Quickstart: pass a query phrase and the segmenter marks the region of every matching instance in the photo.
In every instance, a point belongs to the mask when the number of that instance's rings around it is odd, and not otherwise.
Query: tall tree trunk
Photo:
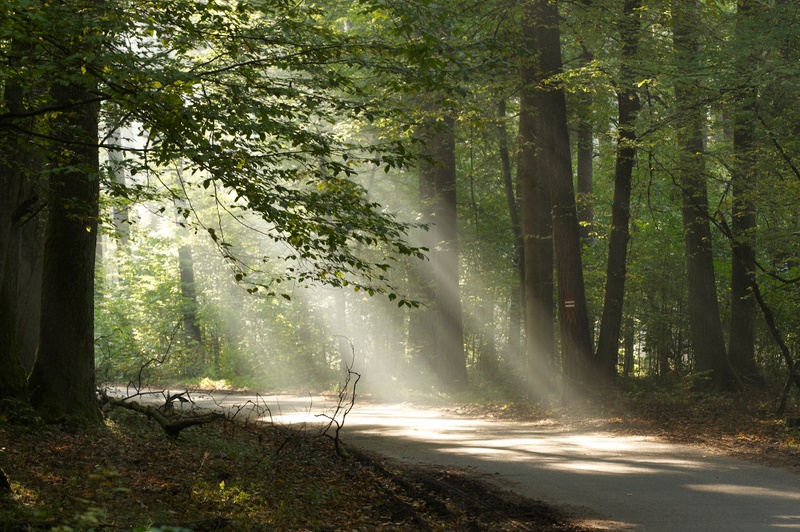
[[[464,348],[464,338],[460,289],[459,255],[457,227],[456,166],[455,148],[454,119],[449,114],[442,119],[443,126],[436,131],[430,145],[435,163],[429,170],[433,175],[436,195],[435,220],[436,247],[432,251],[431,258],[434,270],[434,283],[436,294],[437,324],[437,356],[439,357],[440,377],[445,388],[450,391],[459,391],[465,389],[467,385],[466,358]]]
[[[629,235],[631,184],[636,152],[634,122],[640,106],[631,64],[637,58],[640,29],[639,9],[642,0],[625,0],[619,25],[622,50],[620,78],[617,91],[618,112],[617,140],[614,191],[604,303],[596,358],[601,378],[608,383],[615,377],[618,358],[620,333],[622,321]]]
[[[25,372],[20,362],[16,339],[16,298],[19,238],[15,236],[14,224],[19,224],[24,213],[21,209],[20,195],[24,176],[24,139],[20,137],[14,126],[14,115],[22,115],[25,90],[15,79],[7,78],[3,87],[3,107],[7,110],[9,118],[0,118],[0,400],[11,398],[24,401],[28,401],[28,385]],[[8,56],[11,70],[17,67],[20,44],[12,40]]]
[[[554,374],[555,342],[554,334],[553,267],[554,260],[552,230],[550,183],[541,170],[541,147],[536,128],[537,68],[533,57],[526,57],[520,71],[522,86],[520,99],[519,144],[517,171],[521,186],[524,282],[526,349],[528,390],[533,398],[543,398],[554,391],[553,378]],[[525,47],[532,55],[535,48],[536,11],[528,4],[522,19],[522,31]]]
[[[98,120],[98,104],[92,101],[94,96],[87,87],[73,83],[68,85],[54,84],[51,93],[57,107],[66,110],[54,119],[52,135],[56,140],[53,151],[59,156],[50,161],[53,171],[50,184],[42,283],[41,331],[38,354],[30,378],[31,402],[47,420],[66,420],[78,424],[97,423],[100,419],[95,394],[94,355],[94,310],[93,303],[99,193]]]
[[[40,183],[34,183],[32,179],[24,179],[23,203],[27,202],[33,206],[21,227],[16,227],[16,236],[19,240],[19,254],[17,258],[16,301],[16,338],[19,358],[27,375],[32,369],[38,347],[40,328],[42,289],[42,267],[47,216],[44,207]],[[34,172],[39,172],[41,165],[41,160],[26,162],[26,167],[32,168]]]
[[[711,372],[713,389],[726,390],[735,388],[735,379],[728,360],[722,328],[715,281],[704,156],[704,108],[692,74],[697,66],[697,55],[702,27],[697,4],[693,0],[688,2],[676,2],[673,6],[673,39],[679,67],[688,74],[676,81],[675,91],[678,109],[681,119],[677,134],[680,157],[678,176],[682,194],[682,211],[687,267],[687,281],[691,339],[696,362],[696,369],[701,372]]]
[[[756,184],[755,141],[757,90],[748,84],[739,95],[734,114],[734,158],[732,176],[732,253],[730,342],[729,357],[735,372],[743,377],[754,378],[758,376],[758,369],[755,359],[755,326],[756,304],[751,290],[755,277],[756,260],[753,240],[756,227],[756,210],[753,196]],[[758,4],[753,0],[740,0],[737,18],[737,48],[745,46],[751,18]],[[741,80],[749,79],[748,68],[757,58],[752,54],[747,54],[737,60],[737,69]]]
[[[435,362],[435,337],[436,327],[435,294],[433,270],[430,261],[413,261],[408,274],[408,283],[411,288],[413,298],[423,304],[419,308],[409,309],[409,319],[407,347],[415,363],[419,363],[436,373]],[[420,236],[420,245],[432,251],[435,247],[434,210],[435,186],[432,166],[423,163],[420,168],[419,175],[419,198],[422,222],[430,227],[428,231],[423,231]]]
[[[459,278],[459,258],[456,210],[456,171],[454,121],[452,116],[438,104],[428,103],[425,107],[431,124],[422,131],[425,141],[423,154],[427,160],[420,165],[420,194],[426,221],[431,224],[428,236],[431,273],[421,271],[423,280],[429,286],[433,312],[421,312],[428,315],[427,325],[418,322],[416,329],[420,333],[431,332],[427,327],[435,326],[430,344],[423,347],[444,391],[464,390],[467,385],[467,378]],[[422,285],[423,292],[427,289]]]
[[[518,277],[518,287],[511,291],[510,302],[508,336],[508,352],[516,359],[521,351],[521,322],[525,280],[524,245],[519,209],[511,167],[506,124],[506,103],[503,99],[498,106],[498,130],[502,177],[511,226],[514,237],[515,253],[515,261]]]
[[[581,387],[587,385],[590,378],[588,371],[591,358],[591,340],[585,294],[582,264],[580,235],[574,189],[565,97],[563,89],[560,85],[551,83],[540,85],[543,89],[536,93],[536,134],[540,147],[540,170],[543,180],[550,182],[558,301],[558,310],[563,376],[563,398],[567,403],[577,398]],[[535,38],[540,55],[540,80],[549,80],[561,73],[562,65],[557,3],[547,0],[537,0]]]

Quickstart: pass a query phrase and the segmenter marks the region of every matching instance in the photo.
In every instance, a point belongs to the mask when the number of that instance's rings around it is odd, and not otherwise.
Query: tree
[[[716,289],[704,157],[704,125],[703,108],[698,85],[690,78],[698,67],[699,36],[702,28],[698,6],[693,2],[678,2],[673,4],[673,39],[678,63],[677,68],[681,70],[675,85],[675,94],[677,110],[680,121],[677,132],[679,154],[678,181],[681,191],[688,293],[692,346],[696,359],[696,367],[699,372],[711,371],[712,385],[716,390],[731,390],[736,384],[727,356]]]
[[[523,249],[525,321],[526,354],[529,392],[542,398],[552,391],[552,377],[555,355],[553,284],[553,250],[550,181],[542,166],[543,148],[537,113],[537,100],[540,96],[537,90],[537,84],[542,78],[536,54],[537,45],[536,34],[539,14],[532,3],[526,3],[523,11],[521,33],[523,51],[522,64],[520,69],[521,83],[517,175],[521,190],[521,214]]]
[[[343,116],[361,120],[366,108],[345,74],[334,69],[349,38],[317,24],[315,7],[262,4],[244,7],[210,4],[178,3],[170,9],[144,1],[129,5],[51,3],[34,10],[11,3],[8,35],[27,35],[39,60],[24,72],[19,85],[47,83],[50,97],[20,115],[7,105],[0,117],[9,130],[21,131],[20,139],[48,139],[40,153],[45,154],[50,178],[48,206],[49,213],[43,280],[42,330],[38,358],[30,379],[32,401],[47,417],[87,422],[98,419],[94,397],[92,299],[100,172],[98,126],[102,101],[104,124],[140,124],[147,137],[145,145],[112,146],[141,156],[126,160],[130,173],[158,172],[173,161],[182,160],[206,188],[213,182],[234,193],[235,208],[254,210],[271,226],[270,237],[291,249],[285,258],[299,265],[285,270],[277,279],[260,279],[231,252],[231,245],[210,233],[242,282],[250,282],[250,289],[276,293],[275,283],[283,278],[391,292],[385,272],[389,265],[384,258],[374,263],[358,254],[359,247],[384,245],[388,256],[405,255],[421,256],[421,252],[403,241],[408,227],[367,199],[364,189],[350,179],[361,163],[377,162],[387,167],[405,164],[403,152],[396,145],[372,146],[347,144],[325,127]],[[48,118],[45,133],[23,128],[21,119],[31,115]],[[133,197],[153,193],[140,182],[125,191]],[[2,223],[2,257],[6,259],[8,218]],[[14,202],[17,188],[2,198],[3,202]],[[12,69],[5,68],[2,80],[12,79]],[[411,304],[400,296],[399,304]]]
[[[48,211],[42,279],[41,331],[37,356],[29,381],[32,405],[48,420],[68,420],[79,424],[97,422],[100,418],[95,395],[94,350],[94,284],[100,173],[98,148],[98,126],[99,104],[93,84],[67,79],[57,81],[51,85],[51,97],[54,106],[62,111],[52,119],[51,132],[55,157],[49,160],[50,172]],[[86,39],[75,39],[59,65],[67,71],[80,71],[80,56],[96,52],[96,43],[89,32]],[[90,4],[81,13],[81,27],[92,28],[92,18],[103,16],[102,5]]]
[[[634,124],[640,105],[631,63],[637,55],[640,29],[640,0],[627,0],[623,6],[619,25],[622,48],[620,73],[617,85],[617,101],[618,113],[614,189],[604,303],[596,356],[601,376],[608,383],[616,374],[625,289],[630,214],[631,184],[636,152],[636,136]]]
[[[520,210],[516,183],[512,174],[510,153],[508,145],[508,136],[506,124],[506,102],[504,98],[498,105],[497,116],[498,138],[498,146],[501,163],[502,178],[511,229],[514,235],[514,260],[518,277],[515,289],[512,290],[509,314],[508,341],[508,351],[515,355],[521,350],[521,324],[523,315],[525,282],[524,241],[520,216]],[[528,154],[526,158],[532,158],[534,154]],[[533,139],[528,139],[529,146]],[[528,130],[525,134],[532,135]]]
[[[729,341],[731,365],[739,376],[753,378],[758,375],[755,358],[755,322],[756,304],[752,292],[752,287],[755,280],[756,259],[753,239],[756,228],[756,214],[754,196],[756,189],[756,125],[757,87],[750,82],[749,70],[752,62],[757,60],[756,55],[742,53],[748,42],[753,18],[757,10],[757,4],[749,0],[739,2],[734,43],[734,54],[740,54],[735,67],[736,76],[744,86],[739,92],[734,111],[733,163],[731,175],[732,202],[731,221],[732,252],[731,265],[731,312]]]
[[[540,146],[539,159],[539,170],[550,185],[557,284],[558,309],[563,375],[563,395],[567,402],[577,398],[580,388],[588,383],[588,368],[591,357],[591,340],[586,303],[581,254],[581,244],[572,172],[565,97],[563,89],[554,79],[562,70],[562,65],[559,20],[557,5],[546,0],[536,0],[534,39],[539,51],[539,90],[536,95],[535,104],[536,135]]]
[[[0,120],[0,399],[9,398],[28,401],[28,390],[26,376],[18,355],[16,340],[16,311],[15,307],[17,268],[15,251],[19,248],[13,244],[18,242],[12,232],[14,225],[19,223],[24,212],[19,209],[20,203],[19,198],[24,177],[22,162],[24,158],[23,144],[24,140],[13,130],[13,120],[3,116]],[[24,90],[21,79],[10,76],[4,78],[3,95],[3,108],[7,110],[7,115],[21,115],[24,109]],[[9,68],[19,67],[20,59],[15,52],[21,52],[24,48],[15,38],[9,45]]]
[[[467,375],[464,348],[461,300],[456,208],[457,204],[456,190],[455,123],[451,116],[446,115],[439,119],[439,112],[432,114],[437,119],[427,140],[426,154],[431,163],[424,163],[421,172],[423,179],[433,184],[433,223],[434,247],[431,251],[431,262],[434,274],[434,285],[436,317],[436,364],[440,378],[445,389],[459,391],[467,387]]]

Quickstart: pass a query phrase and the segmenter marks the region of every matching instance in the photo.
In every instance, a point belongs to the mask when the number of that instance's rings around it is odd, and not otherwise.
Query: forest
[[[531,401],[582,402],[636,380],[718,393],[767,388],[783,412],[796,401],[800,383],[796,362],[800,324],[800,13],[790,0],[471,0],[350,0],[167,0],[2,0],[0,47],[0,399],[5,406],[28,404],[47,420],[98,424],[97,384],[128,383],[265,390],[333,390],[348,369],[362,374],[361,389],[393,401],[415,394],[495,393]]]

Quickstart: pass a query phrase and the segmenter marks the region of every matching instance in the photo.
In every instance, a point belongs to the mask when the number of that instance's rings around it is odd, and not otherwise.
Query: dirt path
[[[405,463],[436,465],[463,469],[501,488],[553,504],[582,519],[585,524],[608,530],[680,531],[749,531],[788,529],[800,530],[800,475],[721,456],[701,447],[666,443],[648,437],[619,435],[591,429],[577,428],[551,421],[517,422],[476,419],[440,411],[393,404],[358,404],[348,416],[343,436],[345,442]],[[320,421],[318,414],[330,405],[322,398],[278,396],[267,398],[274,421],[289,424],[314,424]],[[225,400],[241,403],[242,395]]]

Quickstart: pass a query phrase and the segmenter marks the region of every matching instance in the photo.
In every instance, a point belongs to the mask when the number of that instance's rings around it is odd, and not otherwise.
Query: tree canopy
[[[350,356],[388,381],[422,389],[507,386],[529,397],[588,397],[626,377],[691,380],[726,391],[750,384],[800,382],[792,359],[797,337],[798,197],[797,13],[783,0],[691,4],[667,0],[567,2],[454,2],[361,0],[348,3],[281,0],[203,1],[3,0],[1,13],[0,204],[0,398],[28,399],[43,410],[83,398],[85,417],[92,417],[95,362],[114,379],[128,379],[144,366],[163,365],[163,377],[276,383],[282,366],[294,381],[325,385]]]

